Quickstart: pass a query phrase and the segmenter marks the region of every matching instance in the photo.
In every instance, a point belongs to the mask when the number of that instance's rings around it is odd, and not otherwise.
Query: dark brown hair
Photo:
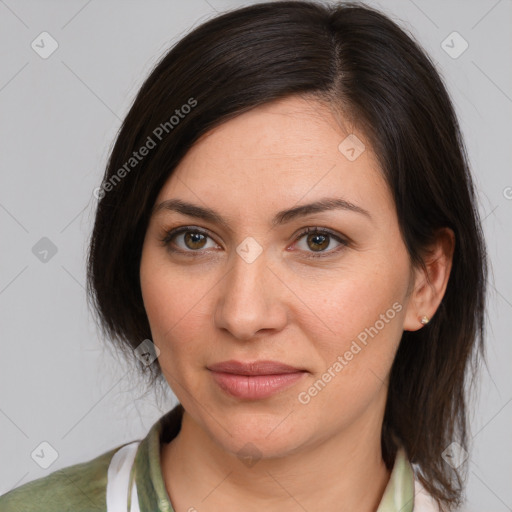
[[[417,463],[421,482],[447,511],[460,503],[463,487],[462,468],[453,469],[441,455],[453,441],[468,449],[467,399],[464,386],[475,376],[483,349],[487,273],[486,252],[466,152],[452,103],[436,69],[415,40],[384,14],[359,4],[323,4],[295,1],[279,1],[252,5],[219,15],[194,29],[165,54],[145,81],[121,127],[109,159],[100,193],[88,258],[88,293],[104,334],[128,353],[152,335],[142,300],[139,277],[141,250],[150,214],[159,191],[190,147],[210,129],[259,105],[294,94],[324,101],[362,129],[370,141],[395,201],[401,233],[413,265],[422,265],[422,250],[432,241],[437,229],[446,226],[454,230],[456,241],[452,269],[444,298],[429,325],[415,332],[404,332],[391,371],[382,435],[383,458],[391,468],[397,449],[395,437],[403,444],[412,463]],[[162,372],[157,362],[147,367],[154,383]],[[151,148],[134,161],[134,153],[144,146]]]

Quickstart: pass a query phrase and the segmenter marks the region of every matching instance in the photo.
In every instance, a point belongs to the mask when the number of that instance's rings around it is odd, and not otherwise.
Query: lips
[[[298,368],[275,361],[268,360],[264,360],[246,363],[241,362],[234,360],[230,360],[210,365],[208,368],[213,371],[241,375],[276,375],[293,373],[305,370],[302,368]]]
[[[213,379],[220,389],[232,397],[248,400],[255,400],[267,398],[292,386],[305,377],[308,371],[275,361],[258,361],[250,363],[244,363],[237,361],[231,360],[209,366]]]

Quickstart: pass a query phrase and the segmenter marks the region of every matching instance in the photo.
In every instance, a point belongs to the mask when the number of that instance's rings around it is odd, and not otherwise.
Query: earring
[[[424,315],[420,320],[421,324],[425,325],[429,323],[430,320],[428,316]]]

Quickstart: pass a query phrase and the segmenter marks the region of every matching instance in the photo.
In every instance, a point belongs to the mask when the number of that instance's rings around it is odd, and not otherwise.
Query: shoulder
[[[46,476],[27,483],[0,496],[0,511],[5,512],[62,512],[66,511],[81,512],[104,512],[106,508],[106,491],[108,467],[115,452],[123,445],[121,445],[97,457],[86,462],[73,465],[56,471]]]
[[[413,512],[439,512],[440,510],[437,503],[424,487],[419,480],[415,476],[414,483],[414,505]]]
[[[441,512],[440,508],[438,507],[437,503],[420,482],[415,478],[415,487],[414,492],[415,492],[413,512]],[[456,509],[456,512],[471,512],[466,508],[465,504]]]

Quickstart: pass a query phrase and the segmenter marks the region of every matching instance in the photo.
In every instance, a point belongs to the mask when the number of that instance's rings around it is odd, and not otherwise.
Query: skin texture
[[[191,148],[159,193],[155,205],[173,197],[215,210],[227,220],[227,226],[163,210],[151,217],[144,242],[140,270],[141,287],[155,345],[160,349],[159,362],[167,381],[185,409],[181,433],[161,450],[161,463],[168,492],[176,512],[185,512],[193,507],[201,511],[294,511],[299,510],[376,511],[390,475],[382,459],[380,440],[389,372],[403,331],[422,328],[421,315],[433,316],[444,294],[450,270],[454,239],[450,230],[444,230],[430,250],[427,275],[420,269],[412,269],[400,232],[393,201],[365,135],[354,128],[342,128],[328,108],[317,100],[289,97],[256,108],[211,130]],[[297,384],[264,400],[243,400],[228,396],[214,381],[207,365],[231,359],[247,362],[270,359],[308,370]],[[329,197],[341,197],[368,211],[372,219],[354,211],[336,210],[315,213],[274,227],[269,223],[276,212]],[[298,400],[351,346],[358,336],[383,316],[388,320],[348,362],[306,405]],[[350,162],[337,146],[352,132],[367,146],[357,159]],[[186,239],[186,233],[177,234],[167,248],[161,241],[170,229],[182,226],[207,230],[207,239]],[[263,251],[249,264],[236,250],[248,236],[256,240]],[[318,239],[299,234],[306,228],[328,228],[348,243],[344,246],[333,237]],[[250,445],[259,459],[250,467],[236,453]],[[307,258],[321,252],[325,257]]]

